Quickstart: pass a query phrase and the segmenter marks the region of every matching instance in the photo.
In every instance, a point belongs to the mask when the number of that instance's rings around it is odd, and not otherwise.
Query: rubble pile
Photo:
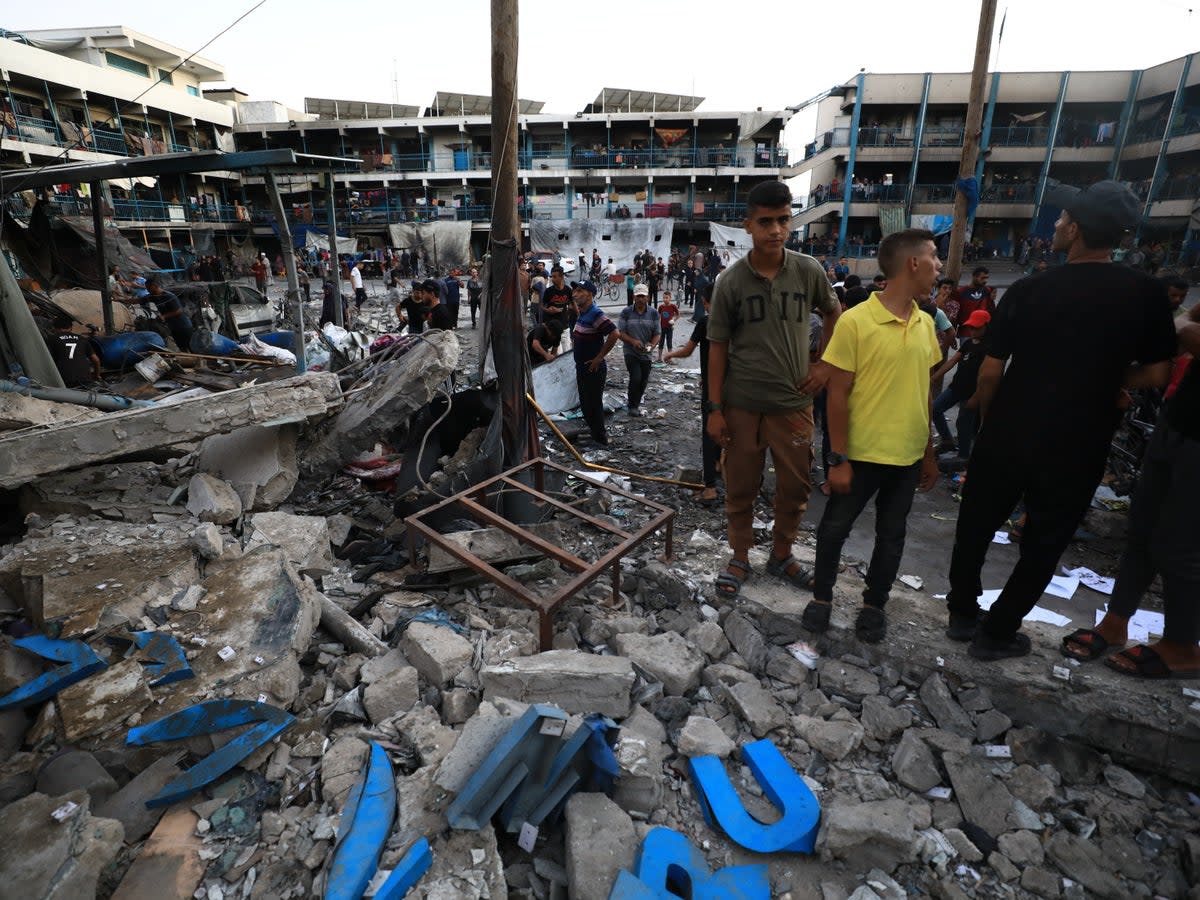
[[[952,675],[803,646],[776,600],[798,602],[790,587],[762,588],[737,605],[714,598],[706,576],[711,538],[698,533],[670,565],[647,552],[624,561],[619,606],[599,583],[559,613],[552,650],[539,652],[536,614],[486,583],[406,587],[411,569],[356,565],[339,556],[361,531],[357,523],[281,510],[252,512],[228,483],[179,466],[166,475],[189,486],[174,504],[139,465],[127,471],[120,520],[57,510],[66,484],[91,485],[88,472],[58,477],[59,487],[39,485],[24,539],[0,557],[0,587],[9,617],[0,657],[0,698],[54,669],[16,640],[43,629],[59,641],[81,641],[107,665],[41,701],[0,711],[0,827],[10,838],[0,864],[0,882],[26,896],[337,897],[335,855],[349,831],[349,799],[379,752],[395,790],[394,824],[382,838],[375,887],[425,838],[429,856],[410,897],[605,897],[671,829],[718,878],[730,867],[764,865],[772,897],[1200,897],[1200,798],[1160,775],[1138,775],[1092,749],[1017,723],[994,705],[987,688]],[[579,789],[543,819],[529,843],[499,818],[451,828],[451,806],[488,767],[532,703],[563,717],[560,741],[569,741],[594,713],[610,720],[615,779],[606,793]],[[695,760],[713,757],[732,780],[739,806],[768,831],[797,793],[774,790],[775,774],[749,766],[748,746],[772,746],[820,808],[810,849],[755,853],[720,823],[733,820],[728,800],[701,804]],[[184,658],[173,665],[120,641],[135,632],[173,638]],[[279,727],[263,742],[220,727],[232,709],[254,728]],[[206,714],[171,740],[156,724],[199,706]],[[554,579],[556,567],[516,561],[517,576]],[[219,772],[205,767],[232,747],[238,760]]]

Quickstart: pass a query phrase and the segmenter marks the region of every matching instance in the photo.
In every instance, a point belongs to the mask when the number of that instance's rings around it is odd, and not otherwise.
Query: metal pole
[[[330,259],[330,278],[332,282],[335,303],[334,316],[334,322],[340,329],[345,327],[343,304],[341,297],[340,274],[340,263],[337,249],[335,187],[333,172],[327,173],[327,188],[328,236]]]
[[[283,246],[282,254],[288,284],[287,295],[288,301],[296,304],[298,325],[295,332],[294,347],[297,374],[304,374],[307,370],[304,342],[304,325],[303,302],[301,297],[290,230],[282,198],[274,172],[268,171],[265,176],[265,186],[277,220],[279,237]]]
[[[966,179],[974,176],[978,157],[983,114],[986,79],[997,4],[996,0],[982,0],[974,64],[971,81],[963,146],[958,178]],[[956,189],[953,224],[945,276],[957,282],[961,274],[963,248],[965,240],[968,201],[965,194]]]
[[[92,214],[102,305],[104,331],[106,335],[113,334],[115,329],[112,302],[107,279],[107,269],[104,244],[103,211],[103,182],[95,181],[90,184]]]
[[[518,238],[516,208],[518,135],[516,84],[518,51],[518,0],[491,0],[492,50],[492,92],[493,202],[491,238],[494,243]]]

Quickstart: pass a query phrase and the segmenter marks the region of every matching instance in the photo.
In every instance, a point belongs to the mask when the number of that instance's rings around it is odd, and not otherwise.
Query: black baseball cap
[[[430,278],[425,280],[422,284],[422,289],[428,292],[439,294],[441,285],[438,280]]]
[[[1085,229],[1093,229],[1106,235],[1130,230],[1136,227],[1140,221],[1142,213],[1142,205],[1136,194],[1126,185],[1114,180],[1099,181],[1085,188],[1076,187],[1049,180],[1045,196],[1046,201],[1063,209],[1070,215],[1071,219]]]
[[[597,293],[596,285],[590,280],[573,281],[570,285],[572,289],[581,289],[585,290],[594,297]]]

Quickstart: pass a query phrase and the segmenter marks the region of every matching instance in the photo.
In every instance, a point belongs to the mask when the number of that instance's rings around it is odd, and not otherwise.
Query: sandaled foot
[[[698,492],[695,497],[696,502],[700,505],[708,507],[714,506],[719,502],[719,497],[715,487],[710,487]]]
[[[855,632],[859,640],[866,643],[879,643],[886,637],[887,629],[887,622],[886,615],[883,609],[878,607],[865,605],[860,610],[855,621]]]
[[[828,601],[820,601],[815,599],[808,602],[802,613],[801,624],[806,630],[816,633],[822,633],[828,629],[832,612],[832,603]]]
[[[1027,655],[1031,650],[1031,641],[1027,634],[1018,632],[1007,638],[1001,639],[994,638],[982,630],[978,630],[976,634],[968,648],[968,653],[971,657],[987,661],[992,661]]]
[[[1116,645],[1112,644],[1098,631],[1094,629],[1080,628],[1062,639],[1060,651],[1064,656],[1083,662],[1091,662],[1101,657],[1110,649],[1118,649],[1125,644]]]
[[[744,562],[736,558],[731,558],[727,564],[727,570],[719,574],[716,580],[716,589],[718,594],[728,599],[735,599],[740,592],[742,586],[751,573],[751,568],[748,562]]]
[[[792,554],[783,559],[778,558],[772,554],[768,558],[766,569],[767,574],[780,578],[803,590],[813,590],[813,572],[800,564]]]
[[[1200,679],[1200,668],[1182,669],[1172,669],[1152,646],[1138,645],[1119,652],[1104,660],[1107,666],[1123,674],[1138,678],[1155,680],[1174,679],[1183,680]]]

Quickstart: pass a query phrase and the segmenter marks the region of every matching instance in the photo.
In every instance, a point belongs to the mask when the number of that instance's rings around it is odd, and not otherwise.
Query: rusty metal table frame
[[[507,591],[538,613],[540,649],[544,651],[552,648],[554,614],[563,603],[611,568],[614,602],[619,600],[621,576],[620,559],[665,525],[665,561],[672,557],[674,509],[603,482],[595,481],[559,464],[537,457],[477,484],[432,506],[406,517],[410,559],[416,559],[416,537],[419,533],[465,565]],[[506,574],[445,537],[421,520],[424,517],[450,506],[461,506],[479,523],[495,527],[575,572],[574,577],[558,591],[546,597],[540,597]],[[524,492],[537,502],[567,513],[620,539],[620,543],[594,563],[590,563],[528,531],[485,506],[487,492],[494,487]],[[564,502],[544,493],[544,475],[547,468],[588,481],[593,486],[625,498],[651,510],[654,514],[648,524],[632,533],[587,514]],[[532,468],[536,487],[523,484],[516,476]]]

